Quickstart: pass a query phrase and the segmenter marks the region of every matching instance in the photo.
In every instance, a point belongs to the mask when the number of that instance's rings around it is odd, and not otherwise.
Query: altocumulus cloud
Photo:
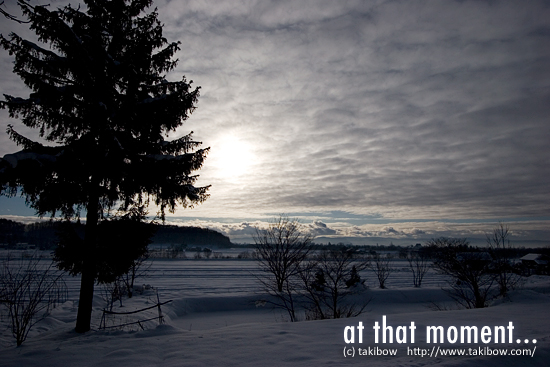
[[[362,223],[322,217],[306,220],[308,227],[320,236],[400,236],[413,239],[436,234],[480,234],[500,219],[522,218],[513,224],[526,235],[547,228],[550,215],[550,150],[546,147],[550,138],[550,10],[547,1],[382,1],[328,1],[156,1],[168,40],[182,40],[178,67],[168,78],[179,78],[183,73],[202,87],[198,108],[179,134],[194,130],[197,138],[208,146],[231,135],[253,148],[255,165],[240,180],[226,180],[206,163],[199,182],[212,185],[211,198],[193,211],[179,211],[176,216],[198,217],[229,234],[249,234],[255,220],[264,222],[275,213],[328,213],[340,211],[366,218]],[[373,215],[387,220],[383,223],[368,221]],[[207,218],[227,218],[218,223]],[[2,154],[12,151],[2,145]],[[490,225],[475,222],[492,221]]]
[[[547,121],[549,110],[549,11],[544,2],[453,2],[429,3],[421,2],[317,2],[237,2],[223,5],[171,2],[160,9],[174,38],[184,39],[178,72],[192,75],[203,87],[203,97],[193,123],[205,141],[232,130],[257,146],[260,164],[243,186],[232,192],[224,190],[229,184],[220,179],[213,188],[232,198],[235,211],[290,212],[339,209],[357,213],[380,213],[389,218],[457,218],[548,215],[549,152],[544,146],[550,137]],[[205,204],[205,212],[216,207],[214,201]]]

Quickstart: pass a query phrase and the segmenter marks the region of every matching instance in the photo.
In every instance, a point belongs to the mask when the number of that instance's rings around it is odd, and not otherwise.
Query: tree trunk
[[[87,206],[84,246],[82,250],[84,262],[81,277],[81,283],[79,301],[75,331],[79,333],[84,333],[90,330],[92,310],[94,290],[96,275],[96,251],[97,235],[98,219],[99,201],[98,197],[94,195],[90,195],[90,201]]]
[[[81,277],[81,281],[79,301],[76,325],[75,331],[79,333],[83,333],[90,330],[92,310],[93,299],[95,280],[95,265],[91,259],[86,259],[85,262]]]

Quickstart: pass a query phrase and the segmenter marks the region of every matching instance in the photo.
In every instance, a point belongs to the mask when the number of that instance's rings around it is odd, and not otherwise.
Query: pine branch
[[[30,23],[30,19],[29,21],[25,21],[18,19],[18,17],[8,13],[7,11],[1,8],[4,4],[5,1],[0,1],[0,14],[4,15],[7,19],[14,21],[20,24],[25,24]],[[18,0],[18,3],[24,3],[24,0]]]

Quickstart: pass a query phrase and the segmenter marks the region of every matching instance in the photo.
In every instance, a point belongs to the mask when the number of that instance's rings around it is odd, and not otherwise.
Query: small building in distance
[[[521,262],[524,267],[529,270],[529,274],[546,274],[548,271],[548,257],[542,254],[530,253],[520,258]]]

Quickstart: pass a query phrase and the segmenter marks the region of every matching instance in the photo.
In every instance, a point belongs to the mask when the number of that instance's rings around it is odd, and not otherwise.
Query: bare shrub
[[[102,284],[103,290],[103,299],[109,304],[110,309],[112,309],[113,302],[118,300],[122,308],[124,297],[132,298],[135,292],[135,283],[136,279],[146,277],[149,269],[152,265],[152,261],[149,258],[149,253],[147,250],[143,255],[133,261],[128,271],[125,273],[117,277],[111,282],[106,282]]]
[[[297,321],[296,314],[296,294],[299,290],[299,273],[311,249],[312,236],[301,231],[298,220],[292,220],[285,216],[281,216],[271,223],[267,229],[257,229],[254,237],[255,245],[255,257],[262,273],[256,277],[264,290],[276,300],[271,302],[273,306],[286,310],[291,322]]]
[[[0,301],[7,309],[11,326],[11,330],[18,347],[25,341],[31,328],[38,322],[44,319],[56,305],[66,301],[68,297],[66,285],[63,279],[63,273],[55,268],[53,262],[42,259],[36,253],[17,259],[10,255],[0,264]]]
[[[521,276],[513,271],[514,270],[511,258],[514,250],[509,241],[510,234],[509,227],[500,223],[498,228],[494,229],[492,234],[487,236],[486,240],[489,247],[491,255],[493,259],[493,267],[496,277],[496,281],[499,287],[499,295],[504,297],[507,296],[508,291],[515,288],[521,282]]]
[[[123,305],[123,297],[128,296],[128,292],[125,284],[121,277],[117,277],[114,281],[107,283],[101,283],[102,294],[102,298],[106,301],[108,305],[108,309],[111,310],[115,301],[119,301],[120,307],[124,306]]]
[[[448,286],[450,286],[449,295],[460,305],[466,308],[482,308],[488,306],[488,301],[493,295],[494,276],[491,271],[491,258],[487,253],[474,249],[469,248],[469,242],[465,239],[460,239],[446,238],[442,237],[428,241],[428,246],[432,247],[435,258],[433,265],[436,270],[440,273],[449,276]]]
[[[385,283],[391,272],[390,262],[392,257],[387,256],[383,256],[379,253],[375,252],[371,256],[370,268],[376,275],[379,282],[379,286],[382,290],[386,288]]]
[[[425,251],[419,250],[411,250],[407,251],[405,256],[408,262],[413,275],[413,281],[414,287],[420,287],[423,279],[430,267],[431,263]]]
[[[306,306],[308,319],[321,319],[355,317],[362,313],[370,301],[364,299],[359,302],[353,299],[354,295],[362,294],[367,288],[359,273],[368,267],[368,260],[359,258],[353,249],[343,249],[339,250],[323,250],[299,272],[307,301]]]
[[[149,269],[152,265],[152,261],[149,260],[149,254],[147,251],[145,254],[134,260],[128,271],[124,274],[119,277],[120,281],[124,284],[128,298],[132,298],[134,291],[135,280],[146,276]]]

